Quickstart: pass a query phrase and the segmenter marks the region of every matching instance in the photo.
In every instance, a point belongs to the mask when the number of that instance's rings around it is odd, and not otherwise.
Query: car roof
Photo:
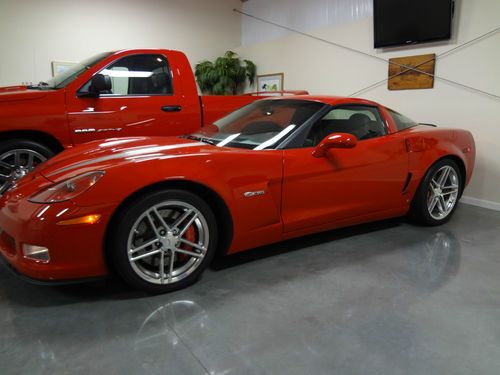
[[[346,97],[338,96],[316,95],[295,95],[291,96],[284,96],[277,98],[268,99],[275,100],[305,100],[322,102],[333,106],[343,104],[356,104],[372,106],[381,106],[376,102],[360,98]]]

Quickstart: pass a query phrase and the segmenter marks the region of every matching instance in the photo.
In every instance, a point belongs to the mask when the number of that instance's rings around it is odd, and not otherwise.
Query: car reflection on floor
[[[307,351],[309,358],[304,365],[325,355],[326,343],[356,339],[362,342],[371,342],[374,332],[383,335],[385,329],[396,327],[410,335],[416,328],[406,321],[397,321],[405,311],[443,286],[458,272],[461,248],[453,233],[443,230],[422,231],[410,241],[397,238],[397,230],[415,230],[408,226],[396,228],[390,223],[387,228],[376,227],[373,233],[369,227],[339,231],[329,232],[247,253],[243,258],[234,257],[218,265],[193,287],[170,295],[152,296],[131,292],[113,283],[102,286],[75,286],[60,288],[42,288],[28,285],[4,275],[1,269],[0,302],[0,354],[12,367],[29,368],[36,365],[43,372],[61,372],[70,368],[101,369],[113,358],[117,359],[115,371],[155,373],[174,368],[182,373],[196,373],[201,367],[211,373],[267,373],[266,367],[255,361],[267,345],[278,345],[277,338],[285,341],[287,350]],[[323,297],[331,303],[319,302],[314,294],[305,294],[301,303],[303,310],[289,309],[278,296],[272,296],[262,281],[274,287],[285,282],[282,274],[268,271],[279,266],[293,271],[303,268],[304,255],[309,259],[305,267],[315,272],[287,272],[287,283],[307,283],[307,277],[314,278],[348,272],[358,272],[357,267],[367,261],[381,264],[390,257],[390,267],[373,268],[371,272],[387,272],[383,277],[391,281],[374,292],[374,285],[364,291],[334,282]],[[343,242],[356,239],[359,232],[367,234],[395,231],[388,241],[399,247],[369,246],[373,239],[348,246]],[[340,345],[331,360],[354,360],[348,350]],[[19,354],[17,347],[31,353],[28,360]],[[391,351],[395,349],[377,346],[373,351]],[[391,327],[387,327],[386,316],[391,318]],[[375,303],[368,296],[376,293]],[[271,256],[263,250],[278,253]],[[390,314],[391,309],[396,309],[398,314]],[[96,359],[90,364],[88,358]]]

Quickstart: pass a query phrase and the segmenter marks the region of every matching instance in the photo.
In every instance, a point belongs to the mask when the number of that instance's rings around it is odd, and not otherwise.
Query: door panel
[[[186,97],[183,92],[181,82],[177,80],[172,80],[172,74],[165,56],[156,54],[139,54],[126,56],[114,62],[98,73],[110,76],[112,87],[110,91],[102,93],[98,98],[86,97],[78,97],[76,92],[67,92],[68,119],[73,142],[80,143],[102,138],[132,136],[166,136],[190,133],[198,129],[201,124],[201,109],[197,98]],[[90,80],[79,89],[78,93],[89,92]]]
[[[408,171],[408,160],[404,140],[397,135],[389,135],[358,142],[357,146],[351,149],[330,149],[325,157],[316,158],[311,155],[313,148],[291,149],[284,152],[283,206],[282,211],[285,232],[322,225],[328,223],[357,216],[399,207],[406,204],[402,192]]]
[[[73,141],[76,144],[103,138],[133,136],[166,136],[186,134],[196,131],[200,127],[201,119],[198,111],[194,110],[191,105],[183,106],[184,100],[178,97],[162,96],[125,97],[75,98],[68,104],[68,118]],[[161,110],[166,106],[179,106],[181,110],[171,111]]]

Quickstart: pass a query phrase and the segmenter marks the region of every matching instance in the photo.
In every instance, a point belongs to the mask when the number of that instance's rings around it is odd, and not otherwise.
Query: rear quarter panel
[[[476,153],[474,139],[469,131],[458,129],[443,129],[421,125],[405,130],[404,132],[409,158],[409,170],[413,177],[407,189],[407,193],[412,197],[416,191],[420,182],[429,168],[438,160],[447,156],[451,156],[460,160],[465,170],[464,183],[464,187],[468,184],[471,178],[474,166]]]

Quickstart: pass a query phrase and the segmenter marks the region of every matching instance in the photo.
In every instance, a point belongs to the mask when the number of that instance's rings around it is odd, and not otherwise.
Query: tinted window
[[[133,55],[122,58],[98,73],[111,77],[112,87],[111,91],[103,94],[102,96],[117,95],[115,96],[136,95],[168,95],[173,93],[170,71],[167,60],[163,55]],[[80,92],[88,92],[89,82],[81,88]]]
[[[365,140],[381,136],[386,134],[386,129],[377,108],[366,106],[343,106],[335,107],[313,126],[304,143],[305,148],[317,145],[323,138],[333,133],[348,133],[354,135],[359,140]]]
[[[397,129],[399,131],[418,125],[416,122],[399,113],[392,110],[388,110],[394,121]]]
[[[324,103],[302,100],[269,100],[257,101],[235,111],[217,121],[212,125],[204,127],[201,131],[195,133],[191,136],[201,138],[219,146],[246,148],[258,150],[274,148],[297,131],[306,121],[324,107]]]

